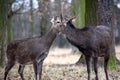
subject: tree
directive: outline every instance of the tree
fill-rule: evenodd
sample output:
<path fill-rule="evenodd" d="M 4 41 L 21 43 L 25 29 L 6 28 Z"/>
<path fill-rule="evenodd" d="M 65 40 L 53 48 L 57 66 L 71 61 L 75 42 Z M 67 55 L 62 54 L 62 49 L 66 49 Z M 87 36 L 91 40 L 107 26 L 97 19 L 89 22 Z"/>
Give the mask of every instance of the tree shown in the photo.
<path fill-rule="evenodd" d="M 80 28 L 83 28 L 85 25 L 85 0 L 72 0 L 72 6 L 71 7 L 72 15 L 75 15 L 77 19 L 76 18 L 76 22 L 75 25 Z"/>
<path fill-rule="evenodd" d="M 9 0 L 11 1 L 7 1 L 6 5 L 7 4 L 6 8 L 7 6 L 7 13 L 6 11 L 7 15 L 7 19 L 6 23 L 7 29 L 7 41 L 8 43 L 12 40 L 13 36 L 12 25 L 11 20 L 12 22 L 12 17 L 23 8 L 24 2 L 24 0 L 23 1 L 22 5 L 21 3 L 19 7 L 20 8 L 18 8 L 14 10 L 12 10 L 12 4 L 16 1 L 14 0 Z"/>
<path fill-rule="evenodd" d="M 32 38 L 34 30 L 33 25 L 33 0 L 30 0 L 30 25 L 31 23 L 30 30 L 31 34 L 30 35 Z"/>
<path fill-rule="evenodd" d="M 116 0 L 116 3 L 114 0 L 114 5 L 115 3 L 114 8 L 114 10 L 115 14 L 114 12 L 115 16 L 114 14 L 115 18 L 115 25 L 113 26 L 117 26 L 115 28 L 115 44 L 118 45 L 120 44 L 120 26 L 119 28 L 120 22 L 120 14 L 119 16 L 120 12 L 120 9 L 118 5 L 119 5 L 119 0 L 118 1 Z"/>
<path fill-rule="evenodd" d="M 111 0 L 85 0 L 85 4 L 84 2 L 85 6 L 85 17 L 84 16 L 85 20 L 85 26 L 90 26 L 103 25 L 110 26 L 112 29 L 114 34 L 114 23 L 113 8 L 113 1 Z M 114 41 L 113 43 L 112 54 L 113 58 L 112 56 L 110 60 L 110 66 L 112 67 L 116 67 L 114 65 L 116 64 L 115 59 L 115 54 Z M 84 55 L 82 55 L 77 62 L 77 64 L 82 63 L 80 62 L 85 62 L 83 56 Z M 82 12 L 81 11 L 79 15 L 81 15 Z M 82 7 L 83 8 L 84 10 L 84 7 Z"/>
<path fill-rule="evenodd" d="M 40 26 L 41 31 L 41 35 L 44 35 L 46 32 L 50 27 L 48 26 L 49 24 L 49 20 L 48 22 L 49 18 L 49 6 L 50 0 L 39 0 L 39 11 L 41 19 L 40 22 L 41 23 Z"/>
<path fill-rule="evenodd" d="M 12 7 L 11 9 L 12 3 L 16 0 L 8 0 L 10 1 L 5 0 L 1 0 L 0 3 L 0 66 L 3 67 L 4 66 L 5 58 L 5 52 L 7 44 L 11 41 L 12 37 L 12 30 L 11 23 L 11 19 L 14 14 L 20 10 L 23 5 L 23 3 L 20 7 L 20 8 L 14 11 L 12 11 Z"/>
<path fill-rule="evenodd" d="M 0 0 L 0 67 L 3 67 L 4 63 L 2 62 L 4 62 L 4 58 L 5 54 L 3 53 L 5 53 L 6 39 L 6 24 L 5 26 L 6 22 L 6 7 L 5 0 Z"/>

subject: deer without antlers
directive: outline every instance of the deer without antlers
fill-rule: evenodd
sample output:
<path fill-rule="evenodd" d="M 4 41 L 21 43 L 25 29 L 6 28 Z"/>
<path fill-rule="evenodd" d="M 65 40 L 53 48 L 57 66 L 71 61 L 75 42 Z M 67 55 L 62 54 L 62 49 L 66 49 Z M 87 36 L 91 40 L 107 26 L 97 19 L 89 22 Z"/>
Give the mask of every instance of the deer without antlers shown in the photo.
<path fill-rule="evenodd" d="M 79 51 L 81 51 L 85 57 L 86 62 L 87 66 L 88 78 L 88 80 L 90 80 L 90 66 L 91 58 L 93 59 L 94 71 L 96 76 L 95 80 L 98 80 L 98 71 L 97 69 L 98 57 L 104 57 L 104 68 L 106 76 L 106 80 L 110 79 L 108 78 L 107 67 L 110 55 L 110 53 L 112 45 L 113 39 L 113 35 L 111 29 L 109 27 L 101 25 L 94 27 L 96 28 L 90 27 L 84 27 L 83 29 L 79 29 L 74 26 L 72 22 L 72 21 L 75 17 L 70 18 L 72 19 L 66 20 L 61 17 L 61 24 L 60 28 L 61 26 L 60 32 L 61 32 L 65 35 L 66 35 L 67 40 L 73 45 L 79 49 Z"/>
<path fill-rule="evenodd" d="M 19 67 L 18 73 L 19 73 L 22 80 L 25 80 L 23 75 L 23 71 L 26 64 L 31 63 L 33 64 L 35 75 L 35 80 L 39 80 L 41 79 L 42 67 L 43 62 L 46 57 L 47 57 L 49 49 L 52 43 L 56 37 L 57 33 L 59 32 L 58 28 L 59 24 L 60 24 L 59 19 L 58 20 L 56 16 L 53 20 L 52 18 L 52 23 L 53 23 L 51 28 L 45 35 L 41 37 L 31 38 L 21 40 L 17 40 L 13 41 L 7 46 L 7 50 L 6 54 L 7 58 L 7 63 L 5 68 L 4 79 L 5 80 L 6 80 L 8 72 L 10 71 L 13 66 L 14 66 L 15 62 L 18 62 L 20 64 Z"/>

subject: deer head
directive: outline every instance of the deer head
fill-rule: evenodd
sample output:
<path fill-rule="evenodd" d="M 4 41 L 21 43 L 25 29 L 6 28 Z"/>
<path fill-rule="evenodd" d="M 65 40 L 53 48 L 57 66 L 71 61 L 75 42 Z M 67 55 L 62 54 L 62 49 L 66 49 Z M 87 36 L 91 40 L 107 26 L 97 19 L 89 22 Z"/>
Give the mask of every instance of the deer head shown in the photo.
<path fill-rule="evenodd" d="M 68 24 L 73 24 L 71 23 L 75 20 L 76 16 L 69 17 L 67 16 L 63 17 L 61 13 L 60 17 L 62 24 L 66 26 Z"/>
<path fill-rule="evenodd" d="M 51 19 L 52 27 L 56 29 L 59 33 L 60 35 L 61 33 L 61 27 L 63 26 L 61 20 L 61 18 L 56 16 L 57 17 L 54 17 Z"/>
<path fill-rule="evenodd" d="M 60 33 L 61 31 L 64 35 L 64 30 L 68 28 L 68 27 L 72 27 L 75 28 L 73 24 L 73 19 L 74 21 L 76 17 L 75 16 L 68 18 L 67 16 L 63 17 L 61 14 L 60 18 L 61 22 L 60 27 L 59 31 L 60 29 Z"/>
<path fill-rule="evenodd" d="M 51 20 L 52 26 L 54 28 L 56 28 L 61 25 L 61 21 L 59 17 L 58 19 L 57 15 L 55 18 L 54 16 Z"/>

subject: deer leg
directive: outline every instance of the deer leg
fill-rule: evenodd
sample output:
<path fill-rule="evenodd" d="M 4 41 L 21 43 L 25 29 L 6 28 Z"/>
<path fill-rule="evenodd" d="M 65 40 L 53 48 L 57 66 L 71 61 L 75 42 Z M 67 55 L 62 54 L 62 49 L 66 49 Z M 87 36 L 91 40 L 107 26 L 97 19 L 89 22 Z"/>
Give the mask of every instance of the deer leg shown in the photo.
<path fill-rule="evenodd" d="M 43 62 L 38 63 L 36 62 L 33 64 L 34 68 L 35 76 L 35 80 L 41 80 L 42 67 Z"/>
<path fill-rule="evenodd" d="M 37 62 L 33 62 L 34 71 L 35 75 L 35 80 L 37 80 Z"/>
<path fill-rule="evenodd" d="M 8 62 L 5 68 L 4 79 L 5 80 L 6 80 L 8 73 L 14 65 L 16 63 L 12 61 L 8 61 Z"/>
<path fill-rule="evenodd" d="M 39 80 L 41 80 L 42 70 L 42 66 L 43 62 L 42 61 L 39 65 L 39 71 L 38 69 L 39 73 L 38 71 L 39 75 Z"/>
<path fill-rule="evenodd" d="M 108 76 L 107 69 L 109 59 L 109 55 L 108 57 L 104 57 L 104 69 L 106 77 L 106 80 L 109 80 Z"/>
<path fill-rule="evenodd" d="M 18 72 L 22 80 L 25 80 L 23 74 L 23 72 L 25 65 L 19 65 L 19 67 Z"/>
<path fill-rule="evenodd" d="M 85 58 L 87 66 L 87 70 L 88 76 L 88 80 L 90 80 L 90 72 L 91 74 L 90 69 L 90 61 L 91 57 L 89 56 L 85 56 Z"/>
<path fill-rule="evenodd" d="M 98 74 L 97 65 L 98 59 L 99 58 L 95 57 L 93 58 L 94 70 L 96 76 L 95 80 L 98 80 Z"/>

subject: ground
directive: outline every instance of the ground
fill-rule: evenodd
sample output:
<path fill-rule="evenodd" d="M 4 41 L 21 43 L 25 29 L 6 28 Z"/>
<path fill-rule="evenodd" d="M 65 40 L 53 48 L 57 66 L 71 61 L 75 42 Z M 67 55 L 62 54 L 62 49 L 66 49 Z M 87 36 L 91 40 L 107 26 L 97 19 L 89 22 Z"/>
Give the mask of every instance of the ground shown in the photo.
<path fill-rule="evenodd" d="M 78 66 L 74 65 L 75 62 L 79 59 L 80 55 L 78 54 L 72 54 L 71 55 L 72 51 L 71 49 L 64 49 L 54 48 L 56 49 L 51 49 L 48 56 L 45 60 L 43 66 L 42 76 L 42 80 L 87 80 L 87 76 L 86 65 L 81 64 Z M 117 65 L 117 68 L 114 70 L 110 70 L 110 69 L 108 70 L 109 76 L 109 80 L 120 80 L 120 65 Z M 32 66 L 33 65 L 27 65 L 25 68 L 24 73 L 25 79 L 28 80 L 35 80 L 34 77 L 34 72 Z M 21 80 L 20 77 L 17 72 L 18 66 L 18 64 L 16 64 L 12 69 L 9 74 L 8 76 L 8 80 Z M 104 69 L 103 67 L 99 65 L 98 71 L 99 73 L 98 72 L 99 78 L 99 80 L 106 80 L 105 78 Z M 120 46 L 116 47 L 116 49 L 117 54 L 116 55 L 119 60 L 120 60 Z M 2 69 L 0 69 L 0 80 L 3 80 L 3 76 L 4 70 Z M 91 76 L 92 79 L 90 80 L 95 80 L 94 78 L 95 76 L 93 71 L 92 69 Z"/>

